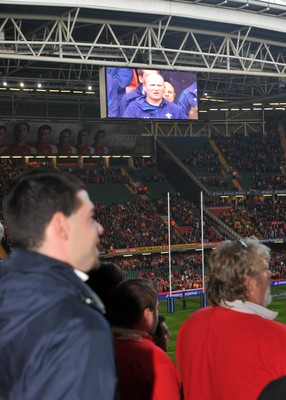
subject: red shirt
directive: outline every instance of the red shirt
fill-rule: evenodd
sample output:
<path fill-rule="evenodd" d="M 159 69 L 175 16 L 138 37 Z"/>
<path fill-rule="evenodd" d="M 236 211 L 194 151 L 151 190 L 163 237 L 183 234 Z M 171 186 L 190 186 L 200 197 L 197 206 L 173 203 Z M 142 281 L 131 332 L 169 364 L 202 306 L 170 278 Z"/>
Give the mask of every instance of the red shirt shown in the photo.
<path fill-rule="evenodd" d="M 38 144 L 40 145 L 36 145 L 37 153 L 37 154 L 42 155 L 48 155 L 57 154 L 57 147 L 53 145 L 49 144 Z"/>
<path fill-rule="evenodd" d="M 176 354 L 183 384 L 185 400 L 256 400 L 260 392 L 270 381 L 286 374 L 286 325 L 263 318 L 259 315 L 240 312 L 223 307 L 216 306 L 201 309 L 190 316 L 183 324 L 178 334 Z"/>
<path fill-rule="evenodd" d="M 151 336 L 139 331 L 115 328 L 113 328 L 115 340 L 115 345 L 118 369 L 120 398 L 123 400 L 180 400 L 180 380 L 178 371 L 172 361 L 164 351 L 153 343 Z"/>
<path fill-rule="evenodd" d="M 35 148 L 32 147 L 28 144 L 18 145 L 14 144 L 10 146 L 3 150 L 3 155 L 16 155 L 14 156 L 21 155 L 32 155 L 37 153 Z"/>

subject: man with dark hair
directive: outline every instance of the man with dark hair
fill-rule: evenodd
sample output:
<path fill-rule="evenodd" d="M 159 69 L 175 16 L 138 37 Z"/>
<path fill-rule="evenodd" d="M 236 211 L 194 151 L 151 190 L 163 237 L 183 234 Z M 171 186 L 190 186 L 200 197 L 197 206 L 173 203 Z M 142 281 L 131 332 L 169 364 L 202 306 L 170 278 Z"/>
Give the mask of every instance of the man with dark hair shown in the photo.
<path fill-rule="evenodd" d="M 98 155 L 107 155 L 109 154 L 109 150 L 104 144 L 106 133 L 103 129 L 99 129 L 99 130 L 95 132 L 94 137 L 93 145 L 95 154 Z"/>
<path fill-rule="evenodd" d="M 77 149 L 73 146 L 71 144 L 72 133 L 71 129 L 67 128 L 64 128 L 60 133 L 59 138 L 59 142 L 57 148 L 59 156 L 60 155 L 66 155 L 77 154 Z"/>
<path fill-rule="evenodd" d="M 171 336 L 171 334 L 167 325 L 166 319 L 164 316 L 160 315 L 158 317 L 158 322 L 157 327 L 153 336 L 155 344 L 161 348 L 166 352 L 167 352 L 169 343 L 169 340 Z"/>
<path fill-rule="evenodd" d="M 92 147 L 88 144 L 89 132 L 85 127 L 78 132 L 77 139 L 77 153 L 80 155 L 89 155 L 94 154 L 94 148 Z"/>
<path fill-rule="evenodd" d="M 269 269 L 270 255 L 270 249 L 255 238 L 246 238 L 241 240 L 224 242 L 211 252 L 209 263 L 209 272 L 206 290 L 207 298 L 213 305 L 199 310 L 191 315 L 183 324 L 178 334 L 176 354 L 183 382 L 184 400 L 201 399 L 224 399 L 239 400 L 244 399 L 255 400 L 263 388 L 272 380 L 286 374 L 286 326 L 280 323 L 272 321 L 278 314 L 265 308 L 271 302 L 270 283 L 271 273 Z"/>
<path fill-rule="evenodd" d="M 164 351 L 153 343 L 152 338 L 158 322 L 158 307 L 157 292 L 152 281 L 142 278 L 134 278 L 121 282 L 115 289 L 112 296 L 111 313 L 111 321 L 113 328 L 117 356 L 119 380 L 119 390 L 121 398 L 125 400 L 149 400 L 153 399 L 160 400 L 170 399 L 175 400 L 180 400 L 180 381 L 177 369 L 174 364 Z"/>
<path fill-rule="evenodd" d="M 35 145 L 37 152 L 38 155 L 52 155 L 57 154 L 57 148 L 56 146 L 51 144 L 50 141 L 51 130 L 52 130 L 51 126 L 47 124 L 44 124 L 39 127 L 37 131 L 37 141 Z"/>
<path fill-rule="evenodd" d="M 47 400 L 94 399 L 114 400 L 117 381 L 116 377 L 112 336 L 107 322 L 101 313 L 102 305 L 95 293 L 83 282 L 87 277 L 86 273 L 98 263 L 99 252 L 97 247 L 104 228 L 94 219 L 94 206 L 89 197 L 84 183 L 75 177 L 55 169 L 38 168 L 18 176 L 4 199 L 4 218 L 15 248 L 8 258 L 1 263 L 0 272 L 0 296 L 1 300 L 0 317 L 1 328 L 0 339 L 0 398 L 11 399 Z"/>
<path fill-rule="evenodd" d="M 37 153 L 35 148 L 30 146 L 28 142 L 28 139 L 30 131 L 30 125 L 26 122 L 20 122 L 15 124 L 13 133 L 14 141 L 11 145 L 6 148 L 2 153 L 3 155 L 26 156 L 33 155 Z"/>
<path fill-rule="evenodd" d="M 89 278 L 87 281 L 88 286 L 93 289 L 102 301 L 105 307 L 105 317 L 110 320 L 111 299 L 113 290 L 115 289 L 117 285 L 125 279 L 125 274 L 121 267 L 115 263 L 108 261 L 104 261 L 106 262 L 102 262 L 100 268 L 91 270 L 89 273 Z"/>

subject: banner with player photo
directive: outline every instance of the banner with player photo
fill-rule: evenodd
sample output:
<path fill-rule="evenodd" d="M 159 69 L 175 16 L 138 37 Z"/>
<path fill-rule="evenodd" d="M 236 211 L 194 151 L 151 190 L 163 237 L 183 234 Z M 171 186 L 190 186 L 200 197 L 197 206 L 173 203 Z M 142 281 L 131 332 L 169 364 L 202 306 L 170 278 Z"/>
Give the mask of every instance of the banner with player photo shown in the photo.
<path fill-rule="evenodd" d="M 123 122 L 118 123 L 100 122 L 84 124 L 64 123 L 39 123 L 25 121 L 21 122 L 0 124 L 0 156 L 31 156 L 35 155 L 44 156 L 64 156 L 77 155 L 88 156 L 97 155 L 101 156 L 114 155 L 135 155 L 135 149 L 141 136 L 144 131 L 144 124 L 139 122 Z"/>

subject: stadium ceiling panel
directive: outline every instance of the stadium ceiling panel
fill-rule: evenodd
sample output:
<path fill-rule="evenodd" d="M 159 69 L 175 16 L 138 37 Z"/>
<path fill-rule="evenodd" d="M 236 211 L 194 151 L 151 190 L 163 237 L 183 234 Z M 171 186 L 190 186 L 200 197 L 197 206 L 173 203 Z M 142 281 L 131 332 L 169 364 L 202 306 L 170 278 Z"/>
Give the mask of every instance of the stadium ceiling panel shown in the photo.
<path fill-rule="evenodd" d="M 44 5 L 42 1 L 1 1 L 0 10 L 0 67 L 1 79 L 17 85 L 21 79 L 31 86 L 40 81 L 50 88 L 58 88 L 80 90 L 90 84 L 95 87 L 95 92 L 99 94 L 99 67 L 104 66 L 163 69 L 198 72 L 200 95 L 206 92 L 213 98 L 222 99 L 234 104 L 239 102 L 245 104 L 254 100 L 284 99 L 286 79 L 286 43 L 285 39 L 286 17 L 286 7 L 281 0 L 276 3 L 252 0 L 217 0 L 173 1 L 155 0 L 142 2 L 135 0 L 131 2 L 114 0 L 105 2 L 93 0 L 46 1 Z"/>

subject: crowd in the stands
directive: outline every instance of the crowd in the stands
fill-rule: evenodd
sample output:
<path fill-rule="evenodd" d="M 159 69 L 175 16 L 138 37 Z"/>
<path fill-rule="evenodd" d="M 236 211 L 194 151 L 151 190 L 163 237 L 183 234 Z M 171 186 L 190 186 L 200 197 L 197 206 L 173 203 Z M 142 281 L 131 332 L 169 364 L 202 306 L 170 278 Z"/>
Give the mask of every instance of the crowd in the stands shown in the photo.
<path fill-rule="evenodd" d="M 160 291 L 165 292 L 170 290 L 170 276 L 171 274 L 172 290 L 193 289 L 197 289 L 202 287 L 202 252 L 188 251 L 184 252 L 171 252 L 171 263 L 169 263 L 169 254 L 162 254 L 154 253 L 146 256 L 142 255 L 138 255 L 130 257 L 113 257 L 112 261 L 121 266 L 127 277 L 144 277 L 156 281 Z M 271 258 L 270 267 L 272 274 L 272 279 L 286 279 L 286 251 L 285 246 L 276 246 L 271 248 Z M 207 276 L 208 264 L 208 257 L 211 249 L 205 249 L 204 254 L 204 267 L 205 273 Z"/>
<path fill-rule="evenodd" d="M 112 250 L 156 246 L 167 246 L 169 242 L 167 220 L 168 208 L 167 199 L 162 197 L 151 200 L 146 197 L 135 196 L 134 200 L 123 203 L 102 204 L 96 203 L 96 219 L 104 226 L 105 232 L 101 240 L 101 251 L 106 254 Z M 286 190 L 286 175 L 284 175 L 284 158 L 279 136 L 275 126 L 270 126 L 265 137 L 251 137 L 215 138 L 216 143 L 227 163 L 241 171 L 251 171 L 253 175 L 250 190 Z M 205 196 L 205 204 L 211 211 L 215 208 L 220 210 L 218 218 L 241 236 L 255 236 L 261 240 L 270 241 L 286 239 L 285 197 L 276 195 L 268 197 L 261 195 L 237 197 L 233 195 L 226 198 Z M 152 161 L 138 158 L 134 162 L 135 168 L 133 172 L 130 168 L 97 166 L 97 168 L 65 168 L 79 177 L 88 185 L 120 183 L 128 185 L 139 169 L 147 167 L 145 175 L 141 173 L 142 182 L 166 182 L 166 176 L 158 170 Z M 202 238 L 200 209 L 190 201 L 172 194 L 170 201 L 171 231 L 171 245 L 200 243 Z M 158 281 L 162 291 L 169 290 L 169 269 L 166 255 L 156 253 L 148 257 L 136 256 L 128 258 L 121 258 L 118 262 L 124 270 Z M 172 277 L 173 291 L 185 288 L 195 288 L 201 285 L 201 254 L 193 251 L 172 254 Z M 228 180 L 220 174 L 223 169 L 218 156 L 208 143 L 204 151 L 193 151 L 185 161 L 190 166 L 203 166 L 212 175 L 205 177 L 205 183 L 226 189 Z M 13 178 L 21 172 L 31 167 L 18 160 L 2 159 L 0 173 L 0 198 L 2 199 Z M 214 242 L 224 240 L 224 237 L 205 214 L 203 222 L 204 234 L 204 242 Z M 271 266 L 274 278 L 286 277 L 284 260 L 285 250 L 279 252 L 277 248 Z M 4 245 L 8 252 L 12 249 L 13 245 L 5 228 Z M 2 209 L 0 210 L 0 219 L 3 223 Z"/>
<path fill-rule="evenodd" d="M 196 149 L 190 152 L 183 160 L 194 173 L 198 167 L 203 168 L 205 176 L 201 170 L 199 176 L 203 184 L 211 190 L 215 187 L 224 190 L 235 190 L 231 183 L 231 179 L 235 176 L 230 174 L 228 168 L 232 171 L 236 171 L 238 182 L 240 182 L 244 190 L 281 190 L 285 188 L 285 178 L 286 172 L 285 159 L 286 159 L 279 134 L 276 124 L 266 123 L 266 135 L 259 134 L 245 137 L 239 136 L 213 138 L 214 142 L 223 158 L 226 165 L 222 164 L 219 158 L 219 153 L 215 152 L 209 142 L 202 144 L 202 150 Z M 245 182 L 239 180 L 246 174 L 250 175 L 247 187 L 243 187 Z"/>

